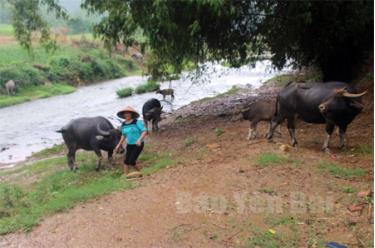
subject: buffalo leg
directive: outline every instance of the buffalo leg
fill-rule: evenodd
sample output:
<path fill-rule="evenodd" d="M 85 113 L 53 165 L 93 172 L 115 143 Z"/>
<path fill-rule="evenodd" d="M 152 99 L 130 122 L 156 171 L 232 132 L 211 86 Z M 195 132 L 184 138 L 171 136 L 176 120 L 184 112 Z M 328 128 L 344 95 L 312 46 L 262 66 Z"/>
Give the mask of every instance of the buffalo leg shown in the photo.
<path fill-rule="evenodd" d="M 175 97 L 173 92 L 171 95 L 172 99 L 176 98 Z"/>
<path fill-rule="evenodd" d="M 256 121 L 252 121 L 250 124 L 249 133 L 247 139 L 250 140 L 255 139 L 256 137 L 256 131 L 257 123 Z"/>
<path fill-rule="evenodd" d="M 335 127 L 335 125 L 331 123 L 327 123 L 326 126 L 325 131 L 326 129 L 326 138 L 323 145 L 322 150 L 325 152 L 329 152 L 329 143 L 330 139 Z"/>
<path fill-rule="evenodd" d="M 69 148 L 68 154 L 67 155 L 68 165 L 71 171 L 72 170 L 76 170 L 77 168 L 75 161 L 75 157 L 76 149 L 74 148 Z"/>
<path fill-rule="evenodd" d="M 339 146 L 341 149 L 345 148 L 345 135 L 347 127 L 348 126 L 340 126 L 339 129 L 339 134 L 340 142 Z"/>
<path fill-rule="evenodd" d="M 270 126 L 269 131 L 266 137 L 267 137 L 268 141 L 271 142 L 276 128 L 284 121 L 285 117 L 281 115 L 277 115 L 279 116 L 274 117 L 271 122 Z"/>
<path fill-rule="evenodd" d="M 144 124 L 148 134 L 149 131 L 148 126 L 148 122 L 145 118 L 144 120 Z"/>
<path fill-rule="evenodd" d="M 288 130 L 292 140 L 292 146 L 296 146 L 298 143 L 296 139 L 295 130 L 295 118 L 293 117 L 287 119 L 287 124 Z"/>
<path fill-rule="evenodd" d="M 112 154 L 113 156 L 113 150 L 109 150 L 111 151 L 108 151 L 107 155 L 108 154 L 109 169 L 112 169 L 113 167 L 113 159 Z"/>
<path fill-rule="evenodd" d="M 100 149 L 95 149 L 94 151 L 96 154 L 98 158 L 98 159 L 96 167 L 96 171 L 99 171 L 101 166 L 102 156 Z"/>

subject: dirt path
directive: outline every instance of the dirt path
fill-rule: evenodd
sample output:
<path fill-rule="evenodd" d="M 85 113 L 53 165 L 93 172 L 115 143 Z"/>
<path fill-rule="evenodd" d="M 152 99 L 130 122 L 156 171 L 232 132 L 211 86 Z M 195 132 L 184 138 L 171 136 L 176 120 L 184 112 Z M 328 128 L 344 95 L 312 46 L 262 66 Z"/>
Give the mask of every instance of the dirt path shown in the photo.
<path fill-rule="evenodd" d="M 366 207 L 362 213 L 348 211 L 349 204 L 358 203 L 357 195 L 343 192 L 343 188 L 348 187 L 361 191 L 373 188 L 373 157 L 353 154 L 350 149 L 365 144 L 373 145 L 373 121 L 371 106 L 350 126 L 348 133 L 349 148 L 344 152 L 333 149 L 334 155 L 323 154 L 320 149 L 324 136 L 323 127 L 299 123 L 297 132 L 300 148 L 292 148 L 287 153 L 280 150 L 280 143 L 290 143 L 287 131 L 283 128 L 282 138 L 276 138 L 276 143 L 267 143 L 263 138 L 250 142 L 246 140 L 248 122 L 233 122 L 227 119 L 213 117 L 206 119 L 182 119 L 150 137 L 148 150 L 172 153 L 177 164 L 136 182 L 139 186 L 133 189 L 108 195 L 77 206 L 70 210 L 47 218 L 30 233 L 16 233 L 0 237 L 0 247 L 244 247 L 301 247 L 318 247 L 326 241 L 334 241 L 353 247 L 366 247 L 372 245 L 373 231 L 372 216 L 368 214 Z M 318 165 L 321 160 L 347 168 L 362 168 L 366 172 L 364 176 L 348 179 L 336 177 L 328 172 L 320 169 Z M 283 158 L 272 166 L 259 167 L 259 156 L 270 153 Z M 263 123 L 259 128 L 259 133 L 264 134 L 267 126 Z M 337 146 L 338 138 L 332 140 L 332 147 Z M 223 133 L 219 136 L 214 128 L 220 128 Z"/>

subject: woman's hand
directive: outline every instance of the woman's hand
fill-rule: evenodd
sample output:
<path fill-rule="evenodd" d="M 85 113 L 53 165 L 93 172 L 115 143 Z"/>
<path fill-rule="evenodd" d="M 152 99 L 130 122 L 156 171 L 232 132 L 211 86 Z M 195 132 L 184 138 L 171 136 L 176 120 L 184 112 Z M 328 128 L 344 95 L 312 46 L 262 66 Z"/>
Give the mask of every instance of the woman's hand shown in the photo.
<path fill-rule="evenodd" d="M 138 139 L 136 142 L 137 147 L 138 146 L 141 146 L 141 142 L 142 144 L 141 139 Z"/>
<path fill-rule="evenodd" d="M 120 145 L 117 145 L 114 150 L 114 154 L 115 152 L 117 154 L 120 147 Z"/>

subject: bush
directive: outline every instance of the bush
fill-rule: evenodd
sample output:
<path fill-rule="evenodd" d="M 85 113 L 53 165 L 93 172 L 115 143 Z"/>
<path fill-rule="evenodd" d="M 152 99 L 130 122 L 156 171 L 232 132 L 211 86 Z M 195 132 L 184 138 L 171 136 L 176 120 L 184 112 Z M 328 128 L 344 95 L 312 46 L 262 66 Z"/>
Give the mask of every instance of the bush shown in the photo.
<path fill-rule="evenodd" d="M 143 93 L 155 91 L 159 88 L 159 84 L 154 81 L 149 81 L 145 84 L 139 85 L 140 86 L 136 87 L 135 91 L 137 94 L 141 94 Z"/>
<path fill-rule="evenodd" d="M 118 96 L 119 97 L 121 98 L 131 96 L 133 92 L 133 89 L 129 87 L 125 88 L 117 90 L 117 92 L 116 92 Z"/>
<path fill-rule="evenodd" d="M 43 84 L 46 78 L 45 77 L 44 72 L 42 72 L 34 68 L 29 65 L 25 65 L 21 67 L 19 66 L 9 67 L 0 69 L 0 85 L 3 89 L 5 84 L 8 80 L 12 80 L 16 81 L 18 87 L 22 87 L 34 85 L 38 85 Z"/>

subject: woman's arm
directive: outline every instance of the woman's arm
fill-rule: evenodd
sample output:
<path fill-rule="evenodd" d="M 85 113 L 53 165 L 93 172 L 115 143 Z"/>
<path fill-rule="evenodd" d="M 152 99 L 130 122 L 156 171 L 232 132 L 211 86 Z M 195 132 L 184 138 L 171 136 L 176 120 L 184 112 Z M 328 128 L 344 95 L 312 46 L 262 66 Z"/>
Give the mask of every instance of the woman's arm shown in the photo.
<path fill-rule="evenodd" d="M 144 139 L 147 135 L 147 131 L 143 131 L 141 134 L 140 138 L 137 140 L 136 145 L 141 146 L 141 144 Z"/>
<path fill-rule="evenodd" d="M 117 153 L 118 149 L 121 147 L 125 140 L 125 137 L 122 135 L 120 140 L 116 147 L 114 152 Z"/>

